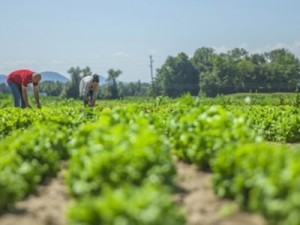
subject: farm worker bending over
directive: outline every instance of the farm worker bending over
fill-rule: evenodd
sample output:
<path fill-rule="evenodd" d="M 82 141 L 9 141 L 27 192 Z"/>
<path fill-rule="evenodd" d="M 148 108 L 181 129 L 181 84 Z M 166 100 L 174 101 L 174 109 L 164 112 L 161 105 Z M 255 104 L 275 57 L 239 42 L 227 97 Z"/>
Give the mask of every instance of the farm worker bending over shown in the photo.
<path fill-rule="evenodd" d="M 38 85 L 41 79 L 41 75 L 37 73 L 30 70 L 22 69 L 24 70 L 17 70 L 9 74 L 7 78 L 7 82 L 12 92 L 14 101 L 14 106 L 23 108 L 27 107 L 31 108 L 31 107 L 28 100 L 27 91 L 27 87 L 29 83 L 33 83 L 33 89 L 35 101 L 38 108 L 42 108 L 39 99 L 39 90 Z"/>
<path fill-rule="evenodd" d="M 99 91 L 99 75 L 95 74 L 91 76 L 86 76 L 81 79 L 79 87 L 80 97 L 84 98 L 83 99 L 84 106 L 88 105 L 87 104 L 91 107 L 95 106 L 95 102 Z"/>

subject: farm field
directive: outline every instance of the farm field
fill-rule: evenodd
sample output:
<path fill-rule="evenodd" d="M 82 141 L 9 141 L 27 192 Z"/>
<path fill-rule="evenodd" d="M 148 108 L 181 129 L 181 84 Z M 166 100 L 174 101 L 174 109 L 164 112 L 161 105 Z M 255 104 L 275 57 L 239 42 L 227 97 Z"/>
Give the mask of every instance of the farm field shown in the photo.
<path fill-rule="evenodd" d="M 258 214 L 242 212 L 234 202 L 227 200 L 221 199 L 214 195 L 210 185 L 211 174 L 199 171 L 195 167 L 181 162 L 177 162 L 176 166 L 178 174 L 178 183 L 183 190 L 175 195 L 176 200 L 182 207 L 186 213 L 187 224 L 191 225 L 224 224 L 232 224 L 261 225 L 265 224 L 265 220 Z M 57 177 L 52 179 L 49 183 L 38 187 L 38 192 L 29 196 L 28 198 L 18 203 L 15 210 L 7 212 L 0 217 L 0 224 L 6 225 L 23 224 L 21 225 L 42 224 L 48 224 L 61 225 L 65 224 L 65 213 L 69 199 L 67 193 L 64 183 L 62 171 Z"/>
<path fill-rule="evenodd" d="M 32 224 L 33 219 L 41 224 L 190 224 L 300 224 L 299 208 L 300 182 L 298 160 L 300 156 L 300 109 L 297 95 L 277 96 L 242 96 L 236 95 L 212 99 L 187 96 L 177 99 L 159 97 L 155 99 L 128 99 L 116 101 L 99 101 L 95 108 L 83 108 L 78 100 L 41 99 L 44 106 L 41 110 L 35 109 L 17 109 L 10 107 L 10 98 L 2 95 L 0 106 L 1 121 L 0 130 L 0 224 Z"/>

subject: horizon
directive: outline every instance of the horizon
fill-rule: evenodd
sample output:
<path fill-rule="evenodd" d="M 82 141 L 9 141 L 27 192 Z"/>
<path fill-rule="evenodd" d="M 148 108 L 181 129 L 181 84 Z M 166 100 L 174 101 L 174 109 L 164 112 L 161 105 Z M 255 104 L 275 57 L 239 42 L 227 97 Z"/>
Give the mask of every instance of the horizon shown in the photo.
<path fill-rule="evenodd" d="M 195 0 L 184 1 L 178 0 L 167 0 L 162 2 L 158 0 L 147 1 L 131 0 L 112 0 L 108 2 L 103 0 L 89 0 L 77 2 L 66 0 L 61 1 L 53 0 L 48 2 L 35 0 L 20 1 L 12 0 L 0 2 L 1 13 L 0 28 L 4 31 L 1 36 L 0 50 L 5 53 L 0 56 L 0 74 L 7 74 L 18 69 L 27 68 L 38 72 L 43 71 L 53 71 L 69 78 L 68 69 L 78 66 L 82 68 L 89 66 L 92 72 L 106 77 L 109 69 L 119 69 L 123 72 L 120 76 L 119 80 L 150 82 L 150 62 L 149 55 L 153 56 L 154 77 L 157 69 L 161 67 L 168 56 L 175 56 L 181 52 L 186 53 L 190 58 L 198 48 L 205 47 L 213 48 L 216 53 L 226 52 L 234 48 L 243 48 L 250 54 L 267 52 L 279 48 L 285 48 L 300 59 L 300 15 L 297 11 L 300 7 L 300 1 L 294 0 L 267 0 L 263 1 L 253 0 L 229 0 L 225 3 L 218 0 L 203 1 Z M 26 11 L 26 16 L 17 16 L 22 14 Z"/>
<path fill-rule="evenodd" d="M 54 71 L 42 71 L 38 73 L 54 73 L 60 76 L 62 76 L 67 79 L 70 80 L 70 77 L 68 77 L 58 72 Z M 10 74 L 4 74 L 0 72 L 0 76 L 6 76 L 6 77 Z M 108 78 L 100 74 L 97 74 L 101 77 L 99 78 L 103 78 L 107 79 Z M 42 80 L 43 82 L 43 79 Z"/>

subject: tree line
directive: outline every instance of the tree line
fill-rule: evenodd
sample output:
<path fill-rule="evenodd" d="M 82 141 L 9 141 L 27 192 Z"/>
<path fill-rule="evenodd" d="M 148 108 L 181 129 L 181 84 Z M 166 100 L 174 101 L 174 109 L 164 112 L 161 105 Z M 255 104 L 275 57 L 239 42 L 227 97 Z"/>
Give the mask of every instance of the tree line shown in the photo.
<path fill-rule="evenodd" d="M 111 69 L 107 71 L 108 74 L 105 85 L 101 85 L 99 97 L 105 99 L 115 99 L 130 96 L 159 96 L 178 97 L 184 94 L 188 93 L 195 96 L 200 95 L 211 97 L 240 92 L 258 92 L 262 93 L 275 92 L 294 92 L 298 89 L 300 78 L 300 64 L 299 59 L 286 49 L 277 49 L 260 54 L 249 54 L 244 48 L 235 48 L 225 53 L 216 53 L 213 48 L 203 47 L 196 50 L 193 56 L 189 57 L 186 53 L 182 52 L 175 56 L 169 56 L 161 67 L 157 69 L 153 83 L 143 83 L 139 81 L 127 83 L 117 81 L 118 77 L 122 74 L 122 70 L 117 70 Z M 41 82 L 40 87 L 40 91 L 52 96 L 57 96 L 69 98 L 78 98 L 79 94 L 79 82 L 84 76 L 93 75 L 90 67 L 86 66 L 85 68 L 76 67 L 72 67 L 68 70 L 71 80 L 65 84 L 60 82 L 48 81 Z M 0 92 L 9 92 L 9 88 L 4 85 L 0 85 Z"/>
<path fill-rule="evenodd" d="M 225 53 L 221 53 L 217 54 L 212 48 L 203 47 L 196 50 L 193 56 L 190 58 L 184 53 L 179 53 L 176 57 L 169 56 L 161 68 L 157 70 L 155 82 L 156 94 L 160 95 L 164 95 L 172 97 L 178 97 L 185 93 L 189 93 L 193 95 L 203 95 L 213 97 L 218 95 L 235 93 L 240 92 L 294 92 L 298 88 L 300 77 L 300 66 L 299 59 L 295 57 L 292 53 L 285 49 L 277 49 L 261 54 L 249 54 L 244 48 L 235 48 Z"/>
<path fill-rule="evenodd" d="M 241 92 L 258 92 L 262 93 L 275 92 L 295 92 L 298 88 L 300 80 L 300 63 L 299 59 L 286 49 L 277 49 L 260 54 L 249 54 L 244 48 L 235 48 L 225 53 L 216 53 L 213 48 L 202 47 L 196 50 L 192 58 L 182 52 L 175 56 L 169 56 L 161 67 L 156 70 L 156 75 L 152 85 L 147 83 L 135 82 L 127 83 L 117 82 L 117 79 L 123 71 L 111 69 L 108 72 L 107 84 L 100 88 L 100 98 L 113 99 L 129 96 L 159 96 L 178 97 L 184 94 L 188 93 L 195 96 L 200 95 L 211 97 Z M 71 81 L 61 96 L 68 97 L 74 97 L 78 96 L 78 87 L 80 78 L 84 76 L 92 74 L 89 67 L 82 69 L 78 68 L 71 68 L 68 72 L 71 76 Z"/>
<path fill-rule="evenodd" d="M 115 99 L 122 98 L 128 96 L 150 96 L 150 84 L 146 83 L 139 82 L 132 82 L 126 83 L 117 81 L 117 78 L 122 74 L 121 70 L 110 69 L 107 71 L 108 75 L 105 84 L 101 85 L 100 89 L 99 98 L 106 99 Z M 90 67 L 86 66 L 85 68 L 76 67 L 72 67 L 67 71 L 70 75 L 70 81 L 65 84 L 57 81 L 45 81 L 41 82 L 40 87 L 40 92 L 43 92 L 50 96 L 57 96 L 65 98 L 75 98 L 75 99 L 79 97 L 79 86 L 80 80 L 84 77 L 90 75 L 94 75 Z"/>

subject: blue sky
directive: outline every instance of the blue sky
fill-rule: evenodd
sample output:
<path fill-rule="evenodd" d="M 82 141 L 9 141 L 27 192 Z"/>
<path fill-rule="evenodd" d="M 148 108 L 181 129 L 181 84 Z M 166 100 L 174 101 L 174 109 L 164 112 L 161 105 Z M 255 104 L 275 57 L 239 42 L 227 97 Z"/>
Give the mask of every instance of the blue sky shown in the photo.
<path fill-rule="evenodd" d="M 154 69 L 161 67 L 168 56 L 174 56 L 183 51 L 191 57 L 199 47 L 212 47 L 217 52 L 226 52 L 236 47 L 244 48 L 250 53 L 262 53 L 273 49 L 285 47 L 300 59 L 300 0 L 105 0 L 0 0 L 0 74 L 7 74 L 16 69 L 27 68 L 40 72 L 47 71 L 56 71 L 68 77 L 67 70 L 71 67 L 81 67 L 90 66 L 93 72 L 106 76 L 110 68 L 119 69 L 123 72 L 118 79 L 126 81 L 150 81 L 149 55 L 153 55 Z"/>

